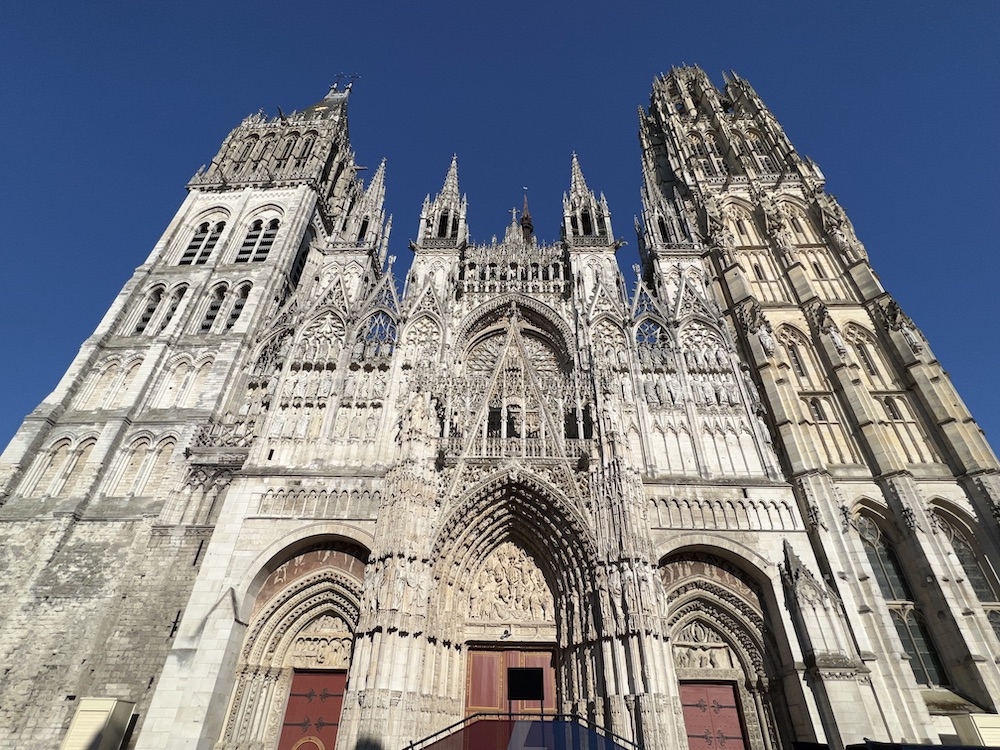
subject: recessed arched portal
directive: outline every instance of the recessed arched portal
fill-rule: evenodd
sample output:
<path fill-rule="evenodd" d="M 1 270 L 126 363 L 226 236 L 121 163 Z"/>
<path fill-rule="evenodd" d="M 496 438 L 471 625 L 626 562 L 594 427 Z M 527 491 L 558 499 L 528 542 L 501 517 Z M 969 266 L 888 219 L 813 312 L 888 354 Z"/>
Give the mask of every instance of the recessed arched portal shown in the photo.
<path fill-rule="evenodd" d="M 332 539 L 292 547 L 268 561 L 254 587 L 257 592 L 239 661 L 228 717 L 218 750 L 252 747 L 275 747 L 279 750 L 333 748 L 336 740 L 359 614 L 362 582 L 368 550 L 352 542 Z"/>
<path fill-rule="evenodd" d="M 667 625 L 683 711 L 684 728 L 690 750 L 705 750 L 725 745 L 763 750 L 778 750 L 790 731 L 790 720 L 783 691 L 781 666 L 783 646 L 778 639 L 762 583 L 721 550 L 687 549 L 672 553 L 660 561 L 660 575 L 665 589 L 668 612 Z"/>
<path fill-rule="evenodd" d="M 461 620 L 465 656 L 463 693 L 466 713 L 493 712 L 557 713 L 580 695 L 579 679 L 581 655 L 571 645 L 581 643 L 593 629 L 590 604 L 596 548 L 579 506 L 544 478 L 518 467 L 509 467 L 477 485 L 455 504 L 436 541 L 438 589 L 444 593 L 437 603 L 436 614 L 444 621 L 450 614 Z M 514 679 L 530 675 L 515 670 L 537 671 L 544 690 L 544 699 L 508 702 L 508 689 Z"/>

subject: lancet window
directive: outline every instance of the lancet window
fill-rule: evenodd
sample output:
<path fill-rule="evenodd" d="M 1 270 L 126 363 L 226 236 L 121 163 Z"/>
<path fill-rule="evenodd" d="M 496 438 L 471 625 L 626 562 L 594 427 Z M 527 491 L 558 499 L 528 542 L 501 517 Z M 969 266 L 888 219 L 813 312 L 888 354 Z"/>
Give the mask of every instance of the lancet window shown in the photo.
<path fill-rule="evenodd" d="M 886 420 L 887 427 L 894 435 L 906 461 L 910 463 L 923 463 L 937 460 L 937 455 L 932 444 L 926 437 L 920 425 L 913 414 L 905 393 L 897 393 L 892 395 L 882 395 L 877 397 L 881 404 Z"/>
<path fill-rule="evenodd" d="M 279 219 L 272 219 L 265 225 L 263 220 L 259 219 L 253 222 L 237 254 L 235 263 L 262 262 L 266 259 L 275 239 L 279 226 Z"/>
<path fill-rule="evenodd" d="M 156 286 L 148 294 L 142 311 L 133 331 L 133 334 L 138 335 L 144 333 L 155 314 L 162 300 L 164 289 L 162 286 Z"/>
<path fill-rule="evenodd" d="M 800 248 L 800 253 L 807 266 L 808 272 L 814 285 L 821 298 L 828 300 L 846 300 L 851 298 L 851 293 L 837 271 L 836 261 L 824 249 L 814 248 Z"/>
<path fill-rule="evenodd" d="M 944 685 L 948 684 L 941 660 L 925 622 L 915 603 L 910 585 L 891 541 L 887 538 L 878 524 L 866 515 L 859 515 L 855 521 L 870 565 L 883 598 L 889 608 L 893 623 L 903 648 L 909 659 L 914 676 L 919 684 Z"/>
<path fill-rule="evenodd" d="M 77 398 L 77 408 L 86 410 L 101 408 L 105 401 L 111 393 L 120 372 L 119 363 L 113 360 L 109 362 L 105 359 L 105 362 L 95 367 L 87 387 L 81 391 Z"/>
<path fill-rule="evenodd" d="M 316 239 L 316 232 L 314 228 L 310 226 L 303 237 L 292 263 L 291 269 L 289 273 L 289 281 L 292 287 L 297 287 L 304 269 L 311 243 Z"/>
<path fill-rule="evenodd" d="M 211 331 L 216 319 L 223 304 L 227 288 L 226 284 L 219 284 L 212 290 L 206 310 L 199 329 L 199 333 L 207 333 Z"/>
<path fill-rule="evenodd" d="M 153 402 L 154 408 L 190 407 L 196 403 L 203 389 L 204 382 L 212 366 L 212 360 L 205 361 L 197 367 L 188 360 L 184 359 L 173 364 L 161 382 L 155 395 Z"/>
<path fill-rule="evenodd" d="M 207 263 L 213 250 L 217 244 L 225 227 L 225 221 L 219 221 L 213 225 L 209 222 L 204 222 L 197 228 L 188 245 L 185 249 L 178 265 L 202 265 Z"/>
<path fill-rule="evenodd" d="M 740 251 L 743 267 L 753 288 L 755 297 L 762 301 L 771 302 L 779 302 L 786 301 L 789 297 L 783 274 L 772 254 L 767 250 L 748 249 Z M 756 239 L 742 239 L 748 244 L 756 244 Z"/>
<path fill-rule="evenodd" d="M 270 154 L 273 149 L 275 141 L 275 136 L 272 134 L 268 134 L 261 139 L 260 146 L 253 158 L 253 165 L 255 170 L 260 163 L 270 156 Z"/>
<path fill-rule="evenodd" d="M 851 323 L 846 330 L 846 337 L 854 352 L 856 361 L 867 384 L 870 389 L 886 389 L 891 385 L 891 381 L 887 379 L 886 375 L 889 371 L 879 352 L 877 344 L 870 333 Z"/>
<path fill-rule="evenodd" d="M 756 168 L 762 173 L 767 174 L 771 174 L 779 172 L 775 161 L 769 153 L 766 145 L 763 141 L 759 134 L 754 131 L 750 131 L 746 137 L 746 142 Z"/>
<path fill-rule="evenodd" d="M 26 489 L 22 493 L 27 497 L 37 497 L 52 494 L 58 479 L 70 458 L 71 441 L 67 438 L 58 441 L 37 459 L 39 467 L 35 472 L 37 478 L 33 481 L 29 478 Z"/>
<path fill-rule="evenodd" d="M 438 225 L 437 238 L 455 238 L 458 234 L 458 216 L 451 217 L 449 210 L 444 210 L 441 214 Z"/>
<path fill-rule="evenodd" d="M 187 285 L 181 285 L 172 291 L 169 304 L 157 328 L 158 333 L 162 333 L 170 323 L 183 297 L 187 290 Z"/>
<path fill-rule="evenodd" d="M 96 439 L 89 439 L 82 442 L 76 449 L 68 467 L 68 471 L 60 489 L 59 494 L 65 497 L 81 496 L 86 490 L 88 473 L 86 468 L 96 444 Z"/>
<path fill-rule="evenodd" d="M 904 651 L 909 657 L 914 676 L 920 684 L 947 685 L 948 681 L 942 663 L 922 614 L 915 609 L 901 608 L 892 610 L 893 620 Z"/>
<path fill-rule="evenodd" d="M 119 497 L 131 495 L 140 496 L 153 496 L 159 490 L 165 476 L 175 443 L 173 437 L 162 440 L 154 447 L 149 437 L 141 437 L 125 450 L 122 455 L 116 477 L 112 477 L 113 485 L 109 495 Z"/>
<path fill-rule="evenodd" d="M 642 367 L 648 370 L 657 369 L 672 364 L 673 354 L 671 350 L 671 343 L 670 336 L 660 323 L 650 318 L 644 318 L 637 326 L 635 336 L 638 356 Z"/>
<path fill-rule="evenodd" d="M 709 158 L 713 161 L 713 165 L 717 174 L 726 174 L 730 171 L 727 163 L 719 144 L 718 135 L 714 132 L 710 131 L 705 134 L 705 143 Z"/>
<path fill-rule="evenodd" d="M 731 229 L 738 245 L 763 245 L 756 221 L 750 213 L 740 206 L 731 205 L 728 210 L 728 215 L 730 219 Z"/>
<path fill-rule="evenodd" d="M 227 331 L 231 329 L 239 319 L 246 304 L 250 290 L 252 285 L 248 282 L 243 284 L 236 290 L 226 323 L 225 328 Z"/>
<path fill-rule="evenodd" d="M 777 337 L 785 351 L 785 362 L 794 375 L 797 385 L 801 388 L 807 390 L 820 390 L 825 384 L 820 375 L 820 371 L 813 355 L 811 346 L 807 340 L 797 331 L 785 325 L 779 331 Z"/>
<path fill-rule="evenodd" d="M 363 357 L 368 359 L 390 356 L 395 348 L 397 337 L 397 327 L 395 321 L 388 313 L 380 311 L 369 317 L 359 334 L 354 354 L 363 353 Z M 356 359 L 362 359 L 356 355 Z"/>
<path fill-rule="evenodd" d="M 256 147 L 258 142 L 257 136 L 249 136 L 243 140 L 240 146 L 240 150 L 234 164 L 233 173 L 238 176 L 245 170 Z"/>
<path fill-rule="evenodd" d="M 952 522 L 939 513 L 935 513 L 934 518 L 940 531 L 946 536 L 965 575 L 966 580 L 980 602 L 1000 611 L 1000 588 L 995 574 L 985 557 L 966 533 L 959 529 L 958 525 Z"/>
<path fill-rule="evenodd" d="M 293 132 L 288 135 L 281 146 L 278 158 L 275 163 L 277 169 L 282 169 L 288 164 L 298 140 L 298 133 Z"/>
<path fill-rule="evenodd" d="M 692 154 L 706 176 L 712 177 L 717 176 L 717 171 L 714 159 L 710 156 L 709 151 L 702 136 L 698 133 L 693 132 L 689 134 L 688 139 Z"/>
<path fill-rule="evenodd" d="M 827 464 L 845 464 L 855 462 L 857 458 L 844 427 L 832 394 L 819 394 L 802 398 L 806 413 L 806 422 L 811 425 L 818 437 L 817 448 L 822 450 L 821 456 Z"/>
<path fill-rule="evenodd" d="M 121 380 L 117 383 L 113 393 L 106 406 L 109 408 L 117 408 L 126 405 L 129 401 L 129 391 L 139 372 L 142 362 L 141 360 L 136 360 L 125 366 L 123 372 Z"/>
<path fill-rule="evenodd" d="M 295 168 L 298 169 L 304 167 L 308 161 L 312 153 L 316 138 L 315 133 L 307 133 L 302 142 L 295 160 Z"/>

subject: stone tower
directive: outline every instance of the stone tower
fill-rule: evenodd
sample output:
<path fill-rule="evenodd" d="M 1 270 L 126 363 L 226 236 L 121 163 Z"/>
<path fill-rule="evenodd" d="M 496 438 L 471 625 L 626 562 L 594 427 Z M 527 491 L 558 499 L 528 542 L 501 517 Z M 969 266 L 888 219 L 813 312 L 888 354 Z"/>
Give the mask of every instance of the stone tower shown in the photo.
<path fill-rule="evenodd" d="M 641 260 L 632 292 L 619 271 L 610 205 L 589 187 L 573 154 L 558 241 L 539 241 L 525 200 L 501 239 L 474 241 L 454 157 L 439 192 L 424 201 L 401 293 L 392 272 L 383 162 L 364 183 L 347 136 L 347 88 L 298 113 L 245 119 L 190 182 L 188 198 L 50 397 L 28 417 L 0 460 L 0 550 L 6 572 L 0 616 L 0 748 L 77 741 L 89 721 L 137 748 L 400 748 L 476 712 L 571 713 L 644 748 L 707 748 L 723 740 L 773 750 L 793 742 L 976 742 L 1000 702 L 1000 606 L 997 461 L 917 328 L 879 284 L 864 249 L 815 164 L 799 156 L 750 84 L 735 76 L 719 91 L 698 68 L 682 68 L 655 80 L 649 110 L 640 110 L 643 216 L 636 221 Z M 505 699 L 510 668 L 536 669 L 546 689 L 542 705 Z"/>

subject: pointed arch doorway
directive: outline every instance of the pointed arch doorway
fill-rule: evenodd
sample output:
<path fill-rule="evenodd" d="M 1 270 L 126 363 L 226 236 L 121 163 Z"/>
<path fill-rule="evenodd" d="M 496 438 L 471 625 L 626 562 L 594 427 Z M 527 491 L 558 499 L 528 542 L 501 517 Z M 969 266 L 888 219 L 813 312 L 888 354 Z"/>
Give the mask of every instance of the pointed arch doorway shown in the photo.
<path fill-rule="evenodd" d="M 682 704 L 682 725 L 690 750 L 744 750 L 779 750 L 793 735 L 789 706 L 792 702 L 784 693 L 781 662 L 790 662 L 780 622 L 771 617 L 764 587 L 740 566 L 707 550 L 689 550 L 679 551 L 660 561 L 660 574 L 666 593 L 671 650 Z"/>
<path fill-rule="evenodd" d="M 283 555 L 284 561 L 273 566 L 270 573 L 261 581 L 239 659 L 227 720 L 216 750 L 241 750 L 248 747 L 270 747 L 279 750 L 331 750 L 335 748 L 360 607 L 361 588 L 368 551 L 353 543 L 330 539 Z"/>

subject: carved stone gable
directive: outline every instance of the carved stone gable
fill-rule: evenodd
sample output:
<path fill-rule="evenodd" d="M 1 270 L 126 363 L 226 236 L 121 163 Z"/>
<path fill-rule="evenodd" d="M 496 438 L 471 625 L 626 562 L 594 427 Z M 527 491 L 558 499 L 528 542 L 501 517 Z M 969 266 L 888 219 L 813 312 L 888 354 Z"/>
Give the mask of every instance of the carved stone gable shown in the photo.
<path fill-rule="evenodd" d="M 522 456 L 565 456 L 564 425 L 564 412 L 571 407 L 571 383 L 564 373 L 565 365 L 560 356 L 547 341 L 530 329 L 522 329 L 522 323 L 515 309 L 505 331 L 488 336 L 474 345 L 466 357 L 471 379 L 477 376 L 485 394 L 477 403 L 470 402 L 476 416 L 466 434 L 466 441 L 462 451 L 465 456 L 513 457 Z"/>

